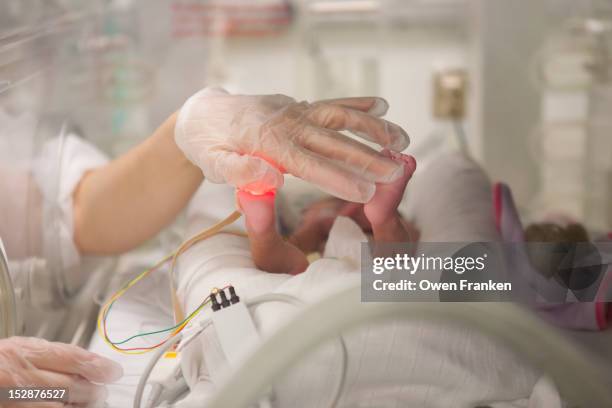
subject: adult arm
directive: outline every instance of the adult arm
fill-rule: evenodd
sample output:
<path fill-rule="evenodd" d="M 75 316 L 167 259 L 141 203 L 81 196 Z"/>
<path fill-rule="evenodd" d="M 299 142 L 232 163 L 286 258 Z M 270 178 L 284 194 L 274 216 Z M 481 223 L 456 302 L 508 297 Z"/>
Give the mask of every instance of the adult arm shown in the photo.
<path fill-rule="evenodd" d="M 74 195 L 74 222 L 75 242 L 82 253 L 111 254 L 127 251 L 155 234 L 173 219 L 186 204 L 201 182 L 204 174 L 212 182 L 229 184 L 256 194 L 282 187 L 284 173 L 290 173 L 314 184 L 330 194 L 350 201 L 367 202 L 374 194 L 375 184 L 392 182 L 401 175 L 402 168 L 373 149 L 341 134 L 341 130 L 349 130 L 365 139 L 392 150 L 400 151 L 407 147 L 409 139 L 405 131 L 397 125 L 379 118 L 387 112 L 388 104 L 382 99 L 373 97 L 340 99 L 312 103 L 300 102 L 283 95 L 231 95 L 219 89 L 205 89 L 191 97 L 181 109 L 180 114 L 173 115 L 147 140 L 120 158 L 85 175 Z"/>
<path fill-rule="evenodd" d="M 132 249 L 157 233 L 165 226 L 170 223 L 185 206 L 203 180 L 202 171 L 190 162 L 178 148 L 174 141 L 174 130 L 177 114 L 175 113 L 158 128 L 153 135 L 122 156 L 102 167 L 93 170 L 85 174 L 74 194 L 74 240 L 80 252 L 86 254 L 116 254 Z"/>

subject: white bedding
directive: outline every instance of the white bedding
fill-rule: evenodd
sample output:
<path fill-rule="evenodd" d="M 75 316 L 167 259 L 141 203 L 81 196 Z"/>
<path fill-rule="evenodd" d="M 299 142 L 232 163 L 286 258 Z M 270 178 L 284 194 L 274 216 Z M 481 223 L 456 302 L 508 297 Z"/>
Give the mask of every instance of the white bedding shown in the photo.
<path fill-rule="evenodd" d="M 343 402 L 358 406 L 470 407 L 481 405 L 503 408 L 516 407 L 559 408 L 558 394 L 517 356 L 474 332 L 460 327 L 442 327 L 422 321 L 368 326 L 346 335 L 349 357 L 348 377 Z M 349 220 L 339 219 L 326 249 L 326 255 L 336 259 L 322 259 L 313 263 L 305 273 L 295 277 L 268 274 L 254 269 L 249 253 L 247 239 L 225 234 L 216 236 L 189 250 L 180 261 L 180 292 L 185 302 L 185 310 L 192 310 L 216 286 L 232 283 L 243 299 L 272 291 L 291 294 L 307 301 L 314 301 L 338 287 L 360 279 L 355 264 L 359 259 L 359 243 L 364 239 Z M 275 389 L 279 407 L 325 407 L 332 393 L 340 365 L 335 345 L 329 345 L 295 368 Z M 183 367 L 190 386 L 208 391 L 202 394 L 192 393 L 192 397 L 208 398 L 222 375 L 226 363 L 210 328 L 201 339 L 191 345 L 183 356 Z M 134 293 L 123 303 L 114 308 L 114 335 L 118 338 L 135 333 L 134 322 L 141 322 L 139 329 L 165 327 L 170 319 L 169 311 L 151 307 L 150 296 L 153 287 L 166 292 L 167 284 L 148 284 L 140 290 L 150 295 L 138 297 Z M 446 230 L 455 234 L 454 239 L 467 231 L 470 240 L 496 233 L 495 229 L 485 221 L 473 219 L 488 204 L 475 202 L 460 208 L 444 202 L 438 188 L 428 197 L 420 195 L 412 210 L 427 207 L 428 218 L 434 216 L 426 200 L 434 194 L 439 209 L 452 208 L 446 219 Z M 234 205 L 233 189 L 223 186 L 205 184 L 191 204 L 189 214 L 190 234 L 223 218 Z M 147 357 L 124 357 L 111 351 L 95 337 L 90 348 L 123 363 L 127 376 L 111 388 L 109 407 L 130 407 L 132 394 Z M 486 178 L 468 163 L 458 161 L 455 168 L 439 176 L 440 181 L 458 186 L 450 189 L 454 195 L 461 195 L 465 180 L 460 180 L 462 168 L 464 176 L 477 177 L 481 199 L 486 200 Z M 294 312 L 293 307 L 279 304 L 261 305 L 253 314 L 262 333 L 269 333 Z M 431 229 L 425 236 L 442 238 L 444 229 Z M 473 222 L 481 222 L 476 229 Z M 451 303 L 439 307 L 452 307 Z"/>
<path fill-rule="evenodd" d="M 162 269 L 137 284 L 113 306 L 108 322 L 108 328 L 111 339 L 115 341 L 125 339 L 135 334 L 153 331 L 161 328 L 170 327 L 174 324 L 170 304 L 169 291 L 168 271 Z M 106 402 L 108 408 L 126 408 L 132 406 L 134 394 L 139 380 L 152 354 L 126 356 L 113 351 L 96 332 L 93 337 L 89 346 L 89 350 L 104 356 L 120 364 L 124 371 L 124 376 L 115 383 L 108 385 L 109 395 Z M 139 255 L 130 255 L 128 259 L 123 259 L 118 266 L 118 271 L 122 272 L 115 279 L 117 288 L 128 280 L 133 274 L 142 272 L 146 267 L 151 265 L 163 256 L 158 250 L 152 253 L 148 253 L 143 257 Z M 134 347 L 151 346 L 156 341 L 162 340 L 164 335 L 147 338 L 129 344 Z"/>
<path fill-rule="evenodd" d="M 349 364 L 346 391 L 342 403 L 363 406 L 472 407 L 497 401 L 513 401 L 498 406 L 525 407 L 539 376 L 515 355 L 473 331 L 459 327 L 443 327 L 420 320 L 421 322 L 381 324 L 364 327 L 345 336 L 349 353 Z M 345 286 L 359 281 L 360 243 L 367 239 L 351 220 L 340 218 L 335 223 L 323 258 L 311 264 L 305 273 L 294 277 L 268 274 L 254 269 L 249 253 L 247 239 L 221 233 L 186 253 L 180 263 L 179 292 L 187 310 L 193 310 L 209 293 L 212 288 L 233 284 L 243 300 L 268 292 L 287 293 L 311 303 Z M 337 380 L 340 361 L 335 345 L 328 345 L 293 369 L 283 381 L 275 387 L 276 401 L 280 407 L 324 407 L 328 404 Z M 191 344 L 182 356 L 184 373 L 191 387 L 197 390 L 183 406 L 202 406 L 222 379 L 227 363 L 216 339 L 214 328 L 209 328 L 201 338 Z M 227 202 L 233 200 L 233 192 L 220 185 L 201 191 L 192 204 L 189 224 L 199 229 L 214 222 L 208 215 L 204 203 L 210 202 L 212 196 Z M 262 336 L 270 333 L 294 313 L 294 307 L 280 304 L 259 306 L 252 314 Z M 453 307 L 450 303 L 439 307 Z"/>

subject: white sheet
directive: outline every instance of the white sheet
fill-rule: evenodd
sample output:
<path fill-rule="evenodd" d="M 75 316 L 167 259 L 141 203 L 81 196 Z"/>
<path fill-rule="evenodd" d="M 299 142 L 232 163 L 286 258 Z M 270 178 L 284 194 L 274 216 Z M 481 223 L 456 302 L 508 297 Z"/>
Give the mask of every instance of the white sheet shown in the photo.
<path fill-rule="evenodd" d="M 401 406 L 440 407 L 471 407 L 492 401 L 519 401 L 507 403 L 505 407 L 525 407 L 539 375 L 521 362 L 519 357 L 473 331 L 459 327 L 442 327 L 421 321 L 408 324 L 396 323 L 364 327 L 346 336 L 349 353 L 349 367 L 344 403 L 360 406 L 395 406 L 398 398 Z M 232 283 L 243 300 L 268 292 L 287 293 L 311 303 L 345 285 L 359 281 L 359 243 L 367 239 L 352 221 L 340 217 L 334 226 L 323 258 L 311 264 L 306 272 L 295 277 L 268 274 L 254 269 L 250 258 L 247 239 L 226 234 L 218 235 L 190 250 L 181 260 L 179 291 L 187 310 L 195 308 L 213 287 L 220 287 Z M 278 407 L 326 407 L 337 381 L 340 362 L 335 345 L 328 345 L 296 367 L 275 389 Z M 199 340 L 192 343 L 182 356 L 184 374 L 192 388 L 207 391 L 192 394 L 183 406 L 201 406 L 210 396 L 214 385 L 222 381 L 227 364 L 214 334 L 214 328 L 210 328 Z M 262 336 L 268 335 L 294 313 L 293 306 L 271 304 L 258 307 L 253 315 Z M 207 216 L 205 203 L 211 202 L 211 194 L 218 200 L 221 195 L 232 198 L 232 191 L 216 187 L 210 190 L 202 190 L 192 204 L 190 223 L 200 228 L 214 221 Z M 439 307 L 453 307 L 450 303 Z"/>
<path fill-rule="evenodd" d="M 365 327 L 346 336 L 349 353 L 349 369 L 344 402 L 360 406 L 391 406 L 472 407 L 479 404 L 498 408 L 517 407 L 541 407 L 532 404 L 543 395 L 550 395 L 550 389 L 536 384 L 539 376 L 515 356 L 482 336 L 462 328 L 441 327 L 422 321 L 408 325 L 395 323 Z M 186 309 L 190 310 L 207 295 L 212 287 L 232 282 L 243 299 L 271 291 L 289 293 L 311 302 L 338 286 L 360 278 L 355 272 L 356 244 L 363 239 L 346 220 L 339 220 L 328 243 L 326 254 L 340 259 L 323 259 L 313 263 L 306 273 L 296 277 L 268 274 L 254 269 L 245 239 L 228 235 L 216 236 L 187 252 L 180 262 L 180 290 L 185 300 Z M 339 362 L 335 346 L 329 345 L 295 369 L 276 388 L 280 407 L 327 406 L 338 372 Z M 201 397 L 207 398 L 224 367 L 224 359 L 218 348 L 213 332 L 209 331 L 183 355 L 185 373 L 192 387 L 206 390 Z M 150 296 L 153 288 L 168 288 L 164 283 L 145 286 L 141 300 L 137 296 L 114 308 L 115 321 L 123 323 L 112 331 L 118 337 L 134 333 L 134 322 L 143 322 L 141 329 L 167 325 L 171 315 L 151 307 Z M 205 184 L 193 201 L 189 213 L 190 233 L 219 220 L 234 206 L 233 191 L 223 186 Z M 147 358 L 124 357 L 111 351 L 95 337 L 91 349 L 123 363 L 127 376 L 111 388 L 110 407 L 129 407 L 137 378 Z M 280 305 L 262 305 L 254 314 L 262 333 L 269 333 L 293 313 L 293 307 Z M 456 213 L 453 225 L 447 224 L 457 234 L 470 225 L 467 219 Z M 466 212 L 481 213 L 486 204 L 463 207 Z M 459 165 L 467 169 L 463 174 L 475 174 L 481 181 L 487 179 L 460 161 Z M 444 173 L 442 178 L 460 185 L 466 180 L 455 180 L 451 173 Z M 546 408 L 559 408 L 549 397 Z M 207 366 L 197 355 L 205 351 Z M 494 229 L 482 224 L 485 232 L 494 234 Z M 486 401 L 513 401 L 492 404 Z M 422 204 L 427 197 L 419 195 Z M 453 307 L 449 304 L 439 307 Z"/>
<path fill-rule="evenodd" d="M 161 269 L 135 285 L 131 290 L 114 305 L 108 320 L 108 328 L 111 339 L 117 341 L 127 338 L 137 333 L 148 332 L 174 325 L 170 303 L 168 273 L 167 269 Z M 126 408 L 132 406 L 134 394 L 139 380 L 152 354 L 127 356 L 113 351 L 96 332 L 93 337 L 89 346 L 89 350 L 106 357 L 120 364 L 124 371 L 124 376 L 115 383 L 108 385 L 109 395 L 106 402 L 108 408 Z M 158 251 L 154 251 L 145 254 L 139 253 L 129 255 L 122 258 L 117 268 L 119 273 L 115 278 L 113 287 L 117 288 L 155 262 L 164 255 Z M 135 347 L 149 346 L 164 338 L 164 334 L 141 339 L 129 345 Z"/>

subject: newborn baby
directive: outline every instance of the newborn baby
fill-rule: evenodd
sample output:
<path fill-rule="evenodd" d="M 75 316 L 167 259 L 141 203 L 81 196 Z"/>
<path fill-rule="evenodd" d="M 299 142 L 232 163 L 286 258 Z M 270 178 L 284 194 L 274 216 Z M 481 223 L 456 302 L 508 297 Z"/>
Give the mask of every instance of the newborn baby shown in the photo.
<path fill-rule="evenodd" d="M 366 232 L 371 232 L 375 242 L 406 242 L 416 240 L 416 230 L 400 216 L 397 209 L 402 199 L 407 184 L 416 168 L 415 158 L 402 154 L 386 151 L 382 153 L 399 163 L 403 163 L 404 174 L 394 182 L 389 184 L 379 184 L 372 200 L 365 204 L 348 203 L 334 198 L 322 200 L 312 205 L 305 211 L 301 225 L 286 241 L 277 230 L 274 203 L 275 193 L 256 196 L 244 191 L 238 192 L 238 203 L 246 218 L 246 224 L 253 261 L 258 268 L 268 272 L 277 273 L 298 274 L 306 270 L 309 264 L 306 255 L 314 252 L 321 251 L 336 216 L 349 216 Z"/>
<path fill-rule="evenodd" d="M 305 211 L 300 224 L 286 240 L 278 231 L 274 194 L 255 196 L 242 192 L 238 194 L 238 203 L 245 217 L 229 227 L 227 233 L 220 233 L 196 245 L 180 257 L 177 272 L 179 297 L 186 311 L 195 310 L 214 288 L 233 284 L 242 302 L 269 293 L 292 295 L 309 305 L 360 283 L 361 244 L 369 239 L 366 234 L 371 233 L 376 242 L 398 242 L 415 241 L 418 234 L 398 213 L 397 209 L 416 166 L 413 157 L 386 152 L 387 156 L 404 163 L 404 175 L 392 184 L 378 185 L 374 198 L 365 205 L 327 199 L 317 202 Z M 498 342 L 465 327 L 420 319 L 412 321 L 399 320 L 374 322 L 344 333 L 348 354 L 348 364 L 341 406 L 375 406 L 472 407 L 480 405 L 497 406 L 490 401 L 512 401 L 530 396 L 539 375 L 517 355 Z M 437 179 L 427 185 L 435 187 L 416 191 L 410 198 L 419 200 L 415 217 L 421 228 L 421 241 L 451 239 L 493 240 L 497 235 L 493 222 L 474 226 L 472 214 L 489 214 L 491 208 L 489 182 L 479 170 L 459 156 L 434 169 Z M 340 374 L 342 359 L 335 342 L 329 342 L 305 356 L 274 384 L 274 407 L 328 407 Z M 233 368 L 220 346 L 215 327 L 211 326 L 187 346 L 181 354 L 182 371 L 192 393 L 178 407 L 205 406 Z M 233 188 L 208 183 L 196 194 L 187 212 L 188 237 L 224 219 L 235 204 L 236 198 Z M 268 302 L 249 309 L 261 339 L 265 339 L 294 317 L 299 308 L 282 302 Z M 460 197 L 465 191 L 471 195 L 464 208 L 450 198 Z M 482 198 L 466 187 L 467 181 L 482 187 Z M 321 258 L 308 264 L 306 253 L 321 252 Z M 504 407 L 526 407 L 528 403 L 524 400 L 517 404 L 505 403 Z M 245 341 L 241 344 L 247 352 L 258 346 Z M 445 190 L 437 187 L 442 182 L 451 186 Z M 206 319 L 213 312 L 206 310 L 201 317 Z M 248 239 L 234 232 L 247 231 Z M 451 304 L 438 304 L 440 308 L 453 308 Z M 430 219 L 438 221 L 435 227 Z"/>

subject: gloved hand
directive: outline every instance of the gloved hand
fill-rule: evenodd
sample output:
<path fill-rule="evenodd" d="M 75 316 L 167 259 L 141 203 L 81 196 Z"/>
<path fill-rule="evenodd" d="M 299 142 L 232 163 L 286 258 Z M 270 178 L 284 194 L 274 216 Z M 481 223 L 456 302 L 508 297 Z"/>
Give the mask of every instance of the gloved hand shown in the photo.
<path fill-rule="evenodd" d="M 30 387 L 41 388 L 67 388 L 69 402 L 51 402 L 39 403 L 27 402 L 28 407 L 52 408 L 65 406 L 78 407 L 103 406 L 107 393 L 105 387 L 93 383 L 108 383 L 119 379 L 122 375 L 122 368 L 118 364 L 78 347 L 66 344 L 49 342 L 35 338 L 14 337 L 0 340 L 0 388 Z M 7 401 L 0 401 L 0 408 L 18 408 L 27 406 L 23 403 L 11 403 Z"/>
<path fill-rule="evenodd" d="M 338 130 L 349 130 L 361 137 L 393 150 L 400 151 L 408 146 L 409 136 L 398 126 L 377 117 L 385 114 L 388 107 L 386 102 L 379 98 L 349 98 L 312 103 L 300 102 L 283 95 L 250 96 L 229 94 L 220 88 L 211 89 L 207 88 L 192 96 L 180 110 L 175 129 L 175 141 L 190 161 L 201 168 L 206 178 L 215 183 L 227 183 L 255 194 L 259 194 L 283 186 L 283 173 L 289 173 L 313 183 L 331 194 L 349 201 L 366 202 L 374 195 L 375 183 L 392 182 L 402 175 L 403 169 L 399 165 L 365 145 L 341 134 Z"/>

